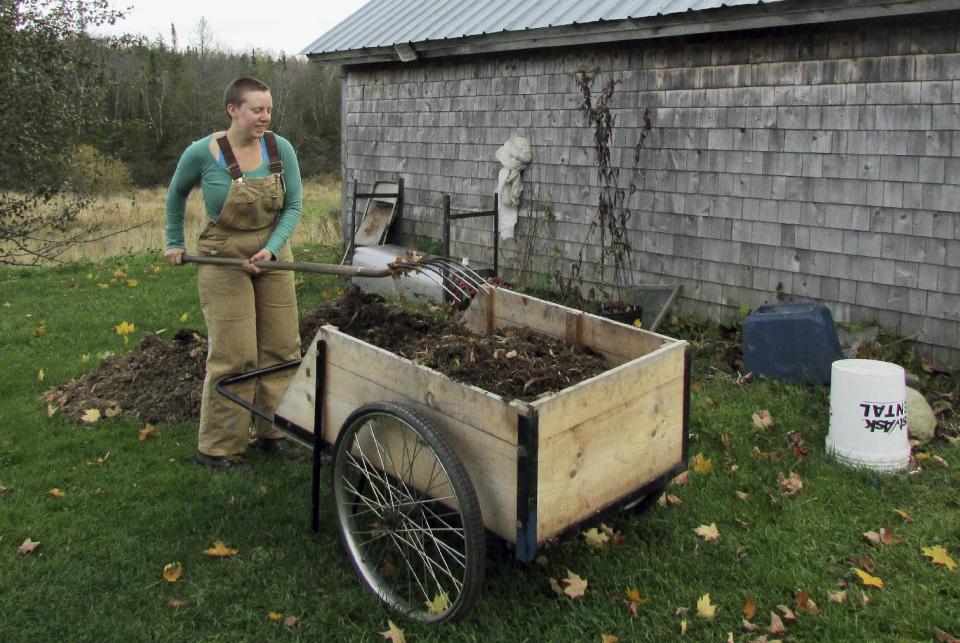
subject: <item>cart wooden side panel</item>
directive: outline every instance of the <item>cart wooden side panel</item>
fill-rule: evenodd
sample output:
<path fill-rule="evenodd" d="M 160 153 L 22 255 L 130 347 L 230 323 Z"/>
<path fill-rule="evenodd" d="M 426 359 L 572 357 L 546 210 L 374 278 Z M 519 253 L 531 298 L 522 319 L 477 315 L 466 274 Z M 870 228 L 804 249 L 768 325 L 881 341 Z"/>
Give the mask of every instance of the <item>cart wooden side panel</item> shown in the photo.
<path fill-rule="evenodd" d="M 485 526 L 498 535 L 512 542 L 516 539 L 517 417 L 527 408 L 523 405 L 508 404 L 500 397 L 471 386 L 452 381 L 444 375 L 345 334 L 330 326 L 324 326 L 315 339 L 325 341 L 326 348 L 323 440 L 332 444 L 348 415 L 364 404 L 379 401 L 393 401 L 411 406 L 426 417 L 449 443 L 464 464 L 477 493 Z M 275 414 L 313 432 L 316 348 L 315 340 Z"/>
<path fill-rule="evenodd" d="M 638 358 L 535 405 L 540 419 L 537 512 L 537 539 L 541 542 L 605 508 L 683 464 L 684 452 L 683 408 L 685 343 L 667 344 L 651 354 Z"/>

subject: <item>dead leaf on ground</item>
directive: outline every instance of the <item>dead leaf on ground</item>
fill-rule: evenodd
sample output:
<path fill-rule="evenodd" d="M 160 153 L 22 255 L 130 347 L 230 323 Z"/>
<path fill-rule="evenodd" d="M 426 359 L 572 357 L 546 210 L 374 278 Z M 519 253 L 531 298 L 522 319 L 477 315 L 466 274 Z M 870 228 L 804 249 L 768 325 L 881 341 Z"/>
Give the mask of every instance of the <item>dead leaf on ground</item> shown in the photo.
<path fill-rule="evenodd" d="M 715 617 L 718 608 L 719 607 L 711 603 L 709 592 L 700 597 L 697 602 L 697 616 L 702 619 L 711 620 Z"/>
<path fill-rule="evenodd" d="M 704 404 L 707 406 L 712 407 L 716 405 L 716 403 L 714 399 L 710 397 L 705 397 L 704 400 Z"/>
<path fill-rule="evenodd" d="M 744 631 L 751 632 L 755 632 L 759 630 L 759 626 L 746 619 L 742 619 L 741 627 Z"/>
<path fill-rule="evenodd" d="M 755 600 L 752 596 L 748 596 L 741 610 L 745 616 L 746 620 L 752 621 L 756 614 L 757 609 L 757 605 Z"/>
<path fill-rule="evenodd" d="M 721 443 L 723 448 L 725 452 L 730 453 L 732 448 L 730 435 L 725 431 L 721 436 Z"/>
<path fill-rule="evenodd" d="M 933 547 L 923 547 L 921 551 L 923 555 L 930 558 L 932 563 L 944 566 L 949 570 L 953 571 L 957 569 L 957 565 L 944 547 L 938 545 Z"/>
<path fill-rule="evenodd" d="M 13 488 L 2 485 L 0 485 L 0 494 L 12 493 L 14 490 Z"/>
<path fill-rule="evenodd" d="M 803 482 L 801 477 L 794 472 L 790 472 L 789 476 L 786 476 L 782 473 L 778 474 L 778 485 L 780 492 L 790 498 L 794 498 L 803 490 Z"/>
<path fill-rule="evenodd" d="M 775 612 L 770 612 L 771 622 L 768 631 L 771 634 L 777 636 L 782 635 L 786 633 L 786 629 L 782 620 Z"/>
<path fill-rule="evenodd" d="M 608 537 L 611 544 L 616 545 L 622 545 L 625 539 L 623 533 L 610 527 L 604 523 L 601 522 L 600 531 Z"/>
<path fill-rule="evenodd" d="M 936 627 L 933 627 L 933 631 L 935 639 L 940 643 L 960 643 L 960 639 Z"/>
<path fill-rule="evenodd" d="M 685 618 L 680 621 L 680 632 L 681 636 L 686 636 L 688 629 L 688 622 Z"/>
<path fill-rule="evenodd" d="M 686 484 L 688 480 L 689 476 L 689 470 L 685 470 L 672 479 L 672 483 L 678 486 L 682 486 Z"/>
<path fill-rule="evenodd" d="M 290 615 L 292 616 L 287 616 L 284 620 L 284 625 L 289 628 L 294 628 L 298 626 L 300 622 L 298 617 Z"/>
<path fill-rule="evenodd" d="M 942 466 L 948 468 L 950 467 L 949 463 L 943 458 L 942 457 L 937 455 L 934 455 L 930 458 L 935 462 L 936 462 Z"/>
<path fill-rule="evenodd" d="M 628 602 L 638 605 L 645 604 L 648 600 L 642 597 L 637 588 L 628 588 L 625 593 L 625 597 Z"/>
<path fill-rule="evenodd" d="M 872 574 L 876 569 L 876 565 L 872 559 L 867 556 L 861 556 L 859 557 L 851 557 L 848 559 L 852 566 L 861 568 Z"/>
<path fill-rule="evenodd" d="M 96 467 L 102 466 L 107 463 L 110 456 L 110 452 L 108 452 L 103 456 L 97 456 L 94 460 L 87 462 L 87 466 Z"/>
<path fill-rule="evenodd" d="M 881 589 L 885 586 L 883 580 L 870 574 L 870 573 L 862 569 L 854 567 L 853 570 L 860 579 L 864 586 L 871 587 L 876 587 Z"/>
<path fill-rule="evenodd" d="M 430 615 L 439 615 L 446 611 L 449 607 L 449 600 L 446 592 L 441 592 L 435 596 L 433 600 L 424 601 Z"/>
<path fill-rule="evenodd" d="M 575 599 L 583 597 L 588 586 L 588 581 L 582 578 L 578 575 L 568 570 L 568 577 L 561 579 L 564 594 L 571 599 Z"/>
<path fill-rule="evenodd" d="M 120 414 L 122 410 L 120 406 L 116 404 L 112 404 L 105 409 L 103 413 L 104 417 L 108 418 L 108 419 Z"/>
<path fill-rule="evenodd" d="M 828 601 L 832 603 L 842 604 L 846 603 L 847 597 L 847 593 L 844 589 L 839 591 L 832 591 L 828 592 Z"/>
<path fill-rule="evenodd" d="M 405 643 L 405 637 L 403 629 L 396 626 L 392 620 L 388 620 L 388 630 L 380 633 L 383 639 L 392 641 L 392 643 Z"/>
<path fill-rule="evenodd" d="M 17 555 L 27 555 L 33 552 L 41 543 L 32 541 L 30 538 L 26 538 L 23 542 L 17 549 Z"/>
<path fill-rule="evenodd" d="M 211 548 L 204 550 L 203 554 L 210 557 L 227 558 L 235 556 L 239 550 L 227 547 L 224 542 L 220 540 L 216 540 Z"/>
<path fill-rule="evenodd" d="M 58 407 L 52 404 L 53 403 L 48 403 L 47 406 L 47 413 L 48 417 L 51 417 L 57 413 Z"/>
<path fill-rule="evenodd" d="M 907 512 L 900 509 L 894 509 L 894 512 L 902 517 L 906 523 L 913 523 L 913 519 Z"/>
<path fill-rule="evenodd" d="M 80 418 L 83 423 L 91 424 L 96 422 L 100 420 L 101 414 L 99 409 L 93 408 L 84 411 Z"/>
<path fill-rule="evenodd" d="M 692 469 L 699 474 L 705 474 L 710 472 L 712 468 L 712 460 L 708 458 L 704 457 L 702 453 L 698 453 L 694 456 Z"/>
<path fill-rule="evenodd" d="M 139 441 L 143 442 L 149 439 L 154 439 L 159 437 L 159 433 L 155 426 L 148 423 L 143 429 L 139 430 L 138 435 Z"/>
<path fill-rule="evenodd" d="M 188 604 L 190 601 L 179 599 L 171 599 L 165 602 L 166 606 L 174 609 L 182 607 Z"/>
<path fill-rule="evenodd" d="M 801 589 L 796 592 L 797 612 L 804 613 L 811 615 L 815 615 L 819 613 L 819 608 L 815 602 L 810 597 L 808 593 L 805 590 Z"/>
<path fill-rule="evenodd" d="M 584 539 L 587 545 L 593 548 L 599 549 L 604 547 L 608 543 L 610 539 L 608 535 L 600 531 L 595 527 L 583 532 Z"/>
<path fill-rule="evenodd" d="M 752 414 L 753 425 L 760 430 L 764 430 L 773 426 L 774 424 L 774 420 L 772 415 L 767 409 L 761 409 Z"/>
<path fill-rule="evenodd" d="M 164 580 L 168 583 L 176 583 L 181 577 L 183 572 L 181 563 L 177 562 L 173 563 L 169 563 L 164 566 L 162 575 Z"/>
<path fill-rule="evenodd" d="M 894 537 L 892 529 L 883 527 L 876 531 L 863 532 L 863 536 L 866 541 L 872 545 L 877 546 L 893 546 L 891 545 L 902 543 L 904 540 Z"/>
<path fill-rule="evenodd" d="M 53 488 L 48 491 L 50 496 L 57 498 L 61 498 L 65 496 L 65 492 L 64 492 L 58 488 Z"/>
<path fill-rule="evenodd" d="M 782 454 L 779 450 L 775 450 L 768 452 L 761 451 L 758 446 L 753 446 L 752 453 L 756 459 L 773 463 L 779 463 L 782 459 Z"/>
<path fill-rule="evenodd" d="M 719 540 L 720 535 L 715 523 L 711 523 L 710 525 L 702 525 L 694 529 L 695 533 L 706 541 Z"/>
<path fill-rule="evenodd" d="M 683 500 L 676 496 L 668 493 L 663 493 L 658 500 L 658 504 L 663 507 L 677 506 L 683 504 Z"/>
<path fill-rule="evenodd" d="M 273 611 L 269 611 L 267 615 L 268 620 L 275 623 L 282 621 L 282 614 Z"/>
<path fill-rule="evenodd" d="M 781 604 L 776 606 L 781 612 L 783 614 L 783 618 L 788 621 L 795 621 L 797 617 L 793 610 L 786 605 Z"/>
<path fill-rule="evenodd" d="M 734 492 L 738 500 L 745 502 L 749 499 L 749 494 L 746 493 L 738 490 Z"/>

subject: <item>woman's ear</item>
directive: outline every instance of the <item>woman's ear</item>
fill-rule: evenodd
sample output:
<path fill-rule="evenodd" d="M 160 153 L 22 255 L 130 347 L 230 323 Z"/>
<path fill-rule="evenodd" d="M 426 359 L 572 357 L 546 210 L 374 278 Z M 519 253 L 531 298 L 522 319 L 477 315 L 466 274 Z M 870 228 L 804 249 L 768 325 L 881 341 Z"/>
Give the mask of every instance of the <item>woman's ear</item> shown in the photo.
<path fill-rule="evenodd" d="M 231 120 L 234 119 L 238 110 L 238 106 L 231 103 L 226 104 L 226 111 Z"/>

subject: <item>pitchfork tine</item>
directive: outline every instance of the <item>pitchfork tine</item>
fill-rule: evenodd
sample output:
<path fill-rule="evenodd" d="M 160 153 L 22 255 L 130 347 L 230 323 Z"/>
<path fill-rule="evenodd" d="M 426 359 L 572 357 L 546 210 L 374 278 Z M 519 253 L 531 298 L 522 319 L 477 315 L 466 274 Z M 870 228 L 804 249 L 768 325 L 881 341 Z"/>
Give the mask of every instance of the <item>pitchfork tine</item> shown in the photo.
<path fill-rule="evenodd" d="M 439 264 L 441 270 L 448 271 L 462 279 L 477 291 L 490 289 L 490 287 L 480 275 L 471 269 L 462 265 L 457 262 L 447 258 L 438 258 L 425 259 L 420 263 L 425 263 L 430 265 Z"/>
<path fill-rule="evenodd" d="M 443 276 L 434 266 L 428 265 L 414 265 L 417 264 L 422 264 L 422 262 L 416 262 L 407 266 L 414 271 L 423 274 L 430 279 L 439 285 L 458 305 L 471 298 L 470 294 L 448 279 Z M 447 282 L 462 293 L 462 295 L 458 295 L 447 286 Z"/>

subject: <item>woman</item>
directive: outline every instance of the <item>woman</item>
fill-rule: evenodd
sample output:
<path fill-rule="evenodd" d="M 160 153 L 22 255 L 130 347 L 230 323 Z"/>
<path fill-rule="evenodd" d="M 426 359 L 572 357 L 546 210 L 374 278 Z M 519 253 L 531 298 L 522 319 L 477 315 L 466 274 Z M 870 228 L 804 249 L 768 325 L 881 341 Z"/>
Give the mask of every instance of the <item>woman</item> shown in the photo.
<path fill-rule="evenodd" d="M 248 445 L 252 414 L 215 393 L 216 383 L 225 376 L 300 358 L 298 318 L 293 272 L 260 270 L 252 262 L 294 259 L 287 243 L 301 216 L 301 181 L 295 152 L 289 142 L 267 130 L 271 119 L 272 99 L 268 86 L 256 79 L 242 76 L 227 86 L 223 102 L 231 123 L 227 131 L 214 133 L 190 145 L 180 158 L 167 195 L 165 259 L 173 266 L 181 265 L 184 252 L 184 216 L 186 200 L 194 186 L 201 185 L 208 220 L 199 237 L 197 253 L 245 259 L 242 268 L 199 264 L 197 274 L 200 301 L 207 326 L 209 344 L 201 406 L 197 459 L 198 464 L 226 470 L 243 464 L 242 456 Z M 261 381 L 237 385 L 234 391 L 262 408 L 274 409 L 288 386 L 293 372 L 284 371 Z M 277 428 L 257 417 L 255 447 L 280 456 L 289 453 Z"/>

